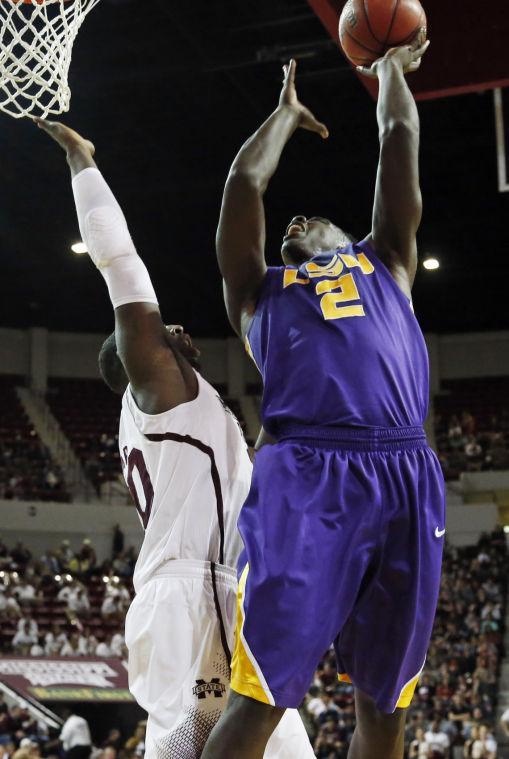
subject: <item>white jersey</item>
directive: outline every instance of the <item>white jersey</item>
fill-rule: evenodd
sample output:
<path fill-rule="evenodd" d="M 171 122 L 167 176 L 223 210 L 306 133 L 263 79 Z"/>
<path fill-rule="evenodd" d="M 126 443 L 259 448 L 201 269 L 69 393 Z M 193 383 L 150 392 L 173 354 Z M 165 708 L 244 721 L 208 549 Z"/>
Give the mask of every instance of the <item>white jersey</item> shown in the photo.
<path fill-rule="evenodd" d="M 145 536 L 134 574 L 134 587 L 137 592 L 163 563 L 176 559 L 210 561 L 235 568 L 241 547 L 241 541 L 237 529 L 238 514 L 249 491 L 252 469 L 246 443 L 238 421 L 210 384 L 198 374 L 198 394 L 196 398 L 169 411 L 154 415 L 145 414 L 137 406 L 130 388 L 124 394 L 120 420 L 119 445 L 124 475 L 145 530 Z"/>

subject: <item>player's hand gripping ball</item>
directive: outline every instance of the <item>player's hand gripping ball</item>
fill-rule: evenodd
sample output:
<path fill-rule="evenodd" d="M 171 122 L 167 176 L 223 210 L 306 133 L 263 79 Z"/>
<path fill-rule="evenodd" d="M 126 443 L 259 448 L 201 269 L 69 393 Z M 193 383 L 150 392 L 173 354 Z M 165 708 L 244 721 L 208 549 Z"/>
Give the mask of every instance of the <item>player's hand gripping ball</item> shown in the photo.
<path fill-rule="evenodd" d="M 410 44 L 414 41 L 421 30 L 426 28 L 426 15 L 419 0 L 348 0 L 343 9 L 339 24 L 339 35 L 342 48 L 347 58 L 356 66 L 368 67 L 376 60 L 384 56 L 389 49 Z"/>

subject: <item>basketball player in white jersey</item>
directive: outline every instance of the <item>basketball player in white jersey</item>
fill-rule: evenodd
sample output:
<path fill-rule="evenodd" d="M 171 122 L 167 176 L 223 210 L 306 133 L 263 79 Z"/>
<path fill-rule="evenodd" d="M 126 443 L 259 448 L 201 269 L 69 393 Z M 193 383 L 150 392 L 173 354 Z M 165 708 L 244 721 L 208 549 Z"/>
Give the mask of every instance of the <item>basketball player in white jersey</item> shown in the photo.
<path fill-rule="evenodd" d="M 74 131 L 58 123 L 35 120 L 66 152 L 71 178 L 81 234 L 91 258 L 104 277 L 115 312 L 115 332 L 103 345 L 99 359 L 102 376 L 113 391 L 123 394 L 119 443 L 124 474 L 146 532 L 134 575 L 135 597 L 126 620 L 130 690 L 149 715 L 146 742 L 146 759 L 198 759 L 211 730 L 226 706 L 230 676 L 230 659 L 235 625 L 236 589 L 236 565 L 241 543 L 236 529 L 237 515 L 251 485 L 251 463 L 239 424 L 211 386 L 193 368 L 198 352 L 182 328 L 164 326 L 150 277 L 133 244 L 122 211 L 93 160 L 94 146 Z M 289 711 L 267 745 L 266 758 L 301 759 L 315 756 L 297 711 Z"/>

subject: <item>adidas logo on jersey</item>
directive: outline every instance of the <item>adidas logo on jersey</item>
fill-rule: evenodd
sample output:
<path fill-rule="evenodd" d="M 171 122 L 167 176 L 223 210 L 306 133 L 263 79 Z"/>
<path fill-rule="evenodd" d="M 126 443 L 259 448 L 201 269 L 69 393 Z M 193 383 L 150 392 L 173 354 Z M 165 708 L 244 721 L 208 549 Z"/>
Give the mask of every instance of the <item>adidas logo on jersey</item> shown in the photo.
<path fill-rule="evenodd" d="M 210 682 L 200 679 L 196 679 L 196 686 L 192 689 L 193 694 L 199 698 L 197 699 L 204 699 L 209 695 L 213 694 L 215 698 L 222 698 L 226 691 L 225 684 L 221 683 L 219 678 L 212 678 Z"/>

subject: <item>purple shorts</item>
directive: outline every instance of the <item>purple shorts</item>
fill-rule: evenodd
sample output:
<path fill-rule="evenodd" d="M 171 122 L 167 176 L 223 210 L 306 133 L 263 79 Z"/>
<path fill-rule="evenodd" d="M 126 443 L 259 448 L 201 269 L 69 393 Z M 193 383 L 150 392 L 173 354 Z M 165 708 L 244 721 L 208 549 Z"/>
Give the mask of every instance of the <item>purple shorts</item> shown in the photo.
<path fill-rule="evenodd" d="M 389 713 L 409 705 L 425 660 L 438 598 L 445 527 L 445 504 L 443 476 L 437 458 L 428 445 L 422 428 L 366 429 L 290 429 L 275 446 L 266 446 L 257 454 L 251 490 L 238 522 L 245 548 L 239 563 L 239 587 L 236 642 L 232 666 L 232 688 L 237 692 L 263 702 L 282 707 L 296 707 L 301 703 L 323 654 L 334 641 L 340 674 L 373 699 L 380 710 Z"/>

